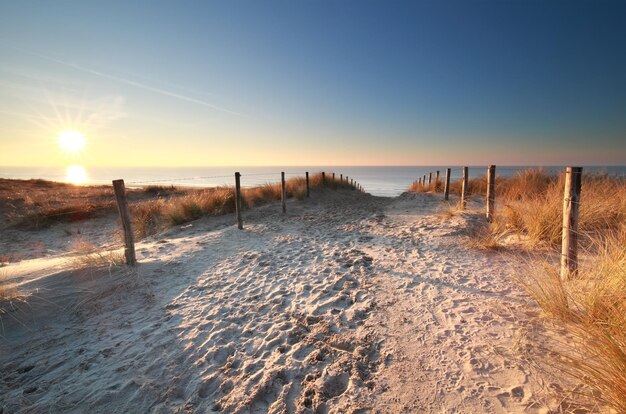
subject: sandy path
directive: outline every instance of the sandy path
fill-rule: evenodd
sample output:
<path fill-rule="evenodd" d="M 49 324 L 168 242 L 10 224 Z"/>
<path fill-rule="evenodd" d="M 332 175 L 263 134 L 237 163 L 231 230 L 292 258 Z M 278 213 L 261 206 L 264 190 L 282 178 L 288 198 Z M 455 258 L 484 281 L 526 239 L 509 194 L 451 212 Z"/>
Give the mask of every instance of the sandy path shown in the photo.
<path fill-rule="evenodd" d="M 61 272 L 24 286 L 38 291 L 26 305 L 4 318 L 4 338 L 0 340 L 0 412 L 369 412 L 520 412 L 529 407 L 534 392 L 524 367 L 519 365 L 514 348 L 528 318 L 523 296 L 511 283 L 510 271 L 502 258 L 466 250 L 459 242 L 463 218 L 442 221 L 432 214 L 441 201 L 427 196 L 405 196 L 391 200 L 356 194 L 328 192 L 303 202 L 290 202 L 287 216 L 280 215 L 275 204 L 246 213 L 244 232 L 238 231 L 229 219 L 204 219 L 140 245 L 137 252 L 142 264 L 133 274 L 120 270 L 113 273 Z"/>
<path fill-rule="evenodd" d="M 381 216 L 367 227 L 373 238 L 367 251 L 374 257 L 375 271 L 373 295 L 380 307 L 366 323 L 377 337 L 386 338 L 381 350 L 385 363 L 376 377 L 376 386 L 383 393 L 368 397 L 378 412 L 529 412 L 545 410 L 533 395 L 537 387 L 531 377 L 529 368 L 521 361 L 519 349 L 527 329 L 537 316 L 527 298 L 513 282 L 514 270 L 505 256 L 469 250 L 460 238 L 468 220 L 476 220 L 476 216 L 443 219 L 434 213 L 441 200 L 437 197 L 406 195 L 392 202 Z"/>

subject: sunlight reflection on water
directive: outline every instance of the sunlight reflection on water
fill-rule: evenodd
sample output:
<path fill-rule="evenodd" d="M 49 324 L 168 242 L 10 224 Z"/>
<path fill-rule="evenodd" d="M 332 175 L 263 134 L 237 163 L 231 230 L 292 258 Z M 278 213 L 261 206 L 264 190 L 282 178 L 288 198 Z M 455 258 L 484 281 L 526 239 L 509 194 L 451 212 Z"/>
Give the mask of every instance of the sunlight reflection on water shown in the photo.
<path fill-rule="evenodd" d="M 66 172 L 64 181 L 68 183 L 80 185 L 86 183 L 88 180 L 87 172 L 83 166 L 75 165 L 70 166 L 66 167 Z"/>

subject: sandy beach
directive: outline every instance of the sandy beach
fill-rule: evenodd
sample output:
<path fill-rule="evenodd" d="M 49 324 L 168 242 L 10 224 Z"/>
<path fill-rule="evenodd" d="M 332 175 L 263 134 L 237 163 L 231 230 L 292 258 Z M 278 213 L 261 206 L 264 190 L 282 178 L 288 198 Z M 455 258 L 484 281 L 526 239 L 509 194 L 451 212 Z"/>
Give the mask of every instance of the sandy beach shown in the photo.
<path fill-rule="evenodd" d="M 626 23 L 626 1 L 553 0 L 265 1 L 25 1 L 4 1 L 0 7 L 0 414 L 150 414 L 213 413 L 236 414 L 626 414 Z"/>
<path fill-rule="evenodd" d="M 505 254 L 468 249 L 464 240 L 467 227 L 479 219 L 478 212 L 442 218 L 442 195 L 406 193 L 396 198 L 374 197 L 360 192 L 318 190 L 308 201 L 289 200 L 287 215 L 280 214 L 280 204 L 271 204 L 245 212 L 243 232 L 237 229 L 232 216 L 203 218 L 144 240 L 137 245 L 138 268 L 67 270 L 67 256 L 51 256 L 23 261 L 3 267 L 5 281 L 16 281 L 29 298 L 2 316 L 0 404 L 4 412 L 225 412 L 229 413 L 460 412 L 546 412 L 556 404 L 545 389 L 562 389 L 533 371 L 522 356 L 525 338 L 539 314 L 535 306 L 513 279 L 514 270 Z"/>

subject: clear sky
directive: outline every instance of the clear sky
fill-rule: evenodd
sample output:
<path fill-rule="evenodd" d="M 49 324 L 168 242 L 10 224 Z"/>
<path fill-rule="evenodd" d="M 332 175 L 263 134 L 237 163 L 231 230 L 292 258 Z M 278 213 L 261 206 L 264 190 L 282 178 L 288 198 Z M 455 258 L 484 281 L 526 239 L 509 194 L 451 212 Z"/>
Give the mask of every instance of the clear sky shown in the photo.
<path fill-rule="evenodd" d="M 256 1 L 0 1 L 0 165 L 51 166 L 77 162 L 90 166 L 314 165 L 543 164 L 626 165 L 626 2 L 594 1 L 350 1 L 346 0 Z M 78 155 L 61 149 L 57 143 L 60 131 L 74 129 L 86 136 L 86 146 Z"/>

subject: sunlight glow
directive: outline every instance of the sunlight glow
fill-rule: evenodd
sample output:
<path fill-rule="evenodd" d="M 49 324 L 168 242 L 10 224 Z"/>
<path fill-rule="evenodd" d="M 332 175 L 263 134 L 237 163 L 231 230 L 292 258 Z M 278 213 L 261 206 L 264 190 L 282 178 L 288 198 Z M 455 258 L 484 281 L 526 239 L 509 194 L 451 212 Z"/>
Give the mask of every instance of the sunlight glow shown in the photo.
<path fill-rule="evenodd" d="M 65 130 L 60 133 L 58 137 L 58 143 L 61 149 L 66 152 L 73 154 L 77 154 L 83 150 L 86 144 L 85 136 L 80 132 L 76 130 Z"/>
<path fill-rule="evenodd" d="M 65 182 L 78 185 L 86 183 L 88 179 L 86 171 L 83 166 L 75 165 L 66 167 L 66 171 Z"/>

